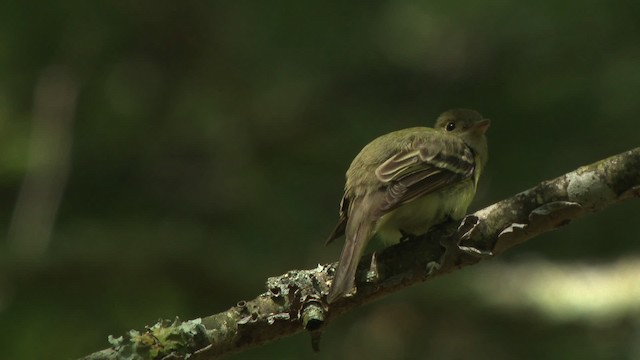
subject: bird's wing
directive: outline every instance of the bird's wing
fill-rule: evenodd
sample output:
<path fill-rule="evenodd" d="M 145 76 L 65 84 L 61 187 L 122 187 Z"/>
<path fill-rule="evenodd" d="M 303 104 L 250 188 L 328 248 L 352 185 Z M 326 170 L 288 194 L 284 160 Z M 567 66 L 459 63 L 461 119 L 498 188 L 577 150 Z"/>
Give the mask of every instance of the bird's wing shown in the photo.
<path fill-rule="evenodd" d="M 473 151 L 461 140 L 455 138 L 436 141 L 414 141 L 409 148 L 401 150 L 390 157 L 375 169 L 376 176 L 381 183 L 381 189 L 385 195 L 378 198 L 377 210 L 373 212 L 372 216 L 378 218 L 388 212 L 419 197 L 436 191 L 448 185 L 471 177 L 475 168 L 474 155 Z M 330 243 L 344 234 L 347 225 L 351 198 L 346 191 L 341 202 L 338 222 L 325 243 Z"/>
<path fill-rule="evenodd" d="M 384 189 L 385 193 L 378 209 L 379 217 L 392 210 L 417 198 L 439 190 L 450 184 L 463 180 L 472 176 L 475 168 L 474 153 L 463 141 L 455 138 L 427 142 L 421 141 L 414 141 L 408 149 L 400 151 L 381 164 L 375 171 L 376 176 L 381 183 L 385 185 Z"/>

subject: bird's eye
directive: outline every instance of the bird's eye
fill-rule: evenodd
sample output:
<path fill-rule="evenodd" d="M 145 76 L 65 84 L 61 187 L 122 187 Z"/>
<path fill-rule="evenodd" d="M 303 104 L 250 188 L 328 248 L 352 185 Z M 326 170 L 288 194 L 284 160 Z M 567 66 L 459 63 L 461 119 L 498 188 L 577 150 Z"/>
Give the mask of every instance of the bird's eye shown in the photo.
<path fill-rule="evenodd" d="M 457 125 L 453 122 L 448 122 L 445 127 L 446 131 L 451 131 L 455 130 L 456 126 Z"/>

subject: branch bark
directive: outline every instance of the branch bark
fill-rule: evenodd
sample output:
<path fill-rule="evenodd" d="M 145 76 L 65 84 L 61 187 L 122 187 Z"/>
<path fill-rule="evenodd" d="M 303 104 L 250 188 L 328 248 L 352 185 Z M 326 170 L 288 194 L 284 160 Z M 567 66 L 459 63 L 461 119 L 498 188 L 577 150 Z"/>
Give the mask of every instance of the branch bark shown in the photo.
<path fill-rule="evenodd" d="M 314 349 L 318 348 L 320 333 L 324 325 L 337 316 L 384 295 L 497 255 L 531 238 L 569 223 L 588 214 L 600 211 L 625 199 L 640 197 L 640 147 L 631 150 L 583 167 L 508 198 L 469 215 L 459 224 L 444 224 L 422 238 L 394 245 L 376 254 L 373 260 L 370 254 L 361 259 L 356 278 L 357 292 L 352 296 L 340 300 L 328 307 L 325 300 L 336 264 L 319 265 L 315 269 L 290 271 L 281 276 L 269 278 L 266 282 L 267 291 L 248 301 L 241 301 L 226 311 L 206 317 L 187 321 L 163 320 L 141 332 L 133 330 L 120 338 L 108 337 L 111 347 L 82 358 L 87 360 L 124 358 L 129 359 L 214 359 L 306 330 L 310 332 Z"/>

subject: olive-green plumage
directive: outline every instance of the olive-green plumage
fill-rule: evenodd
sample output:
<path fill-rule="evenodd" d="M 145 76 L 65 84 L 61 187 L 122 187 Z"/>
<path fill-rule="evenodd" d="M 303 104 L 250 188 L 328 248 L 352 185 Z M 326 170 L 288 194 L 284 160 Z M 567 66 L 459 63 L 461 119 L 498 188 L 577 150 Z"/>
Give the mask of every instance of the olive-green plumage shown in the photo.
<path fill-rule="evenodd" d="M 398 241 L 403 234 L 421 235 L 427 232 L 429 228 L 450 218 L 457 220 L 463 217 L 475 194 L 478 179 L 488 158 L 488 152 L 485 134 L 490 122 L 474 110 L 454 109 L 443 113 L 437 120 L 434 128 L 418 127 L 396 131 L 379 137 L 364 147 L 354 159 L 346 174 L 345 192 L 340 207 L 339 220 L 327 243 L 345 233 L 345 243 L 327 299 L 330 304 L 353 290 L 355 273 L 360 257 L 370 238 L 376 235 L 386 241 Z"/>

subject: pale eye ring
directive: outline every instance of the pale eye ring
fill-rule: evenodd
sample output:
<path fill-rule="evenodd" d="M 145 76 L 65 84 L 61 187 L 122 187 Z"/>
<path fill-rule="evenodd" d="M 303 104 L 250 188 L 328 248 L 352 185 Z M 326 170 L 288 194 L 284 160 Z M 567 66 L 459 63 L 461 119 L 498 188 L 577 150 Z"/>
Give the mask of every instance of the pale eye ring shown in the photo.
<path fill-rule="evenodd" d="M 448 122 L 445 127 L 446 132 L 447 131 L 451 131 L 455 130 L 456 126 L 457 125 L 453 122 Z"/>

